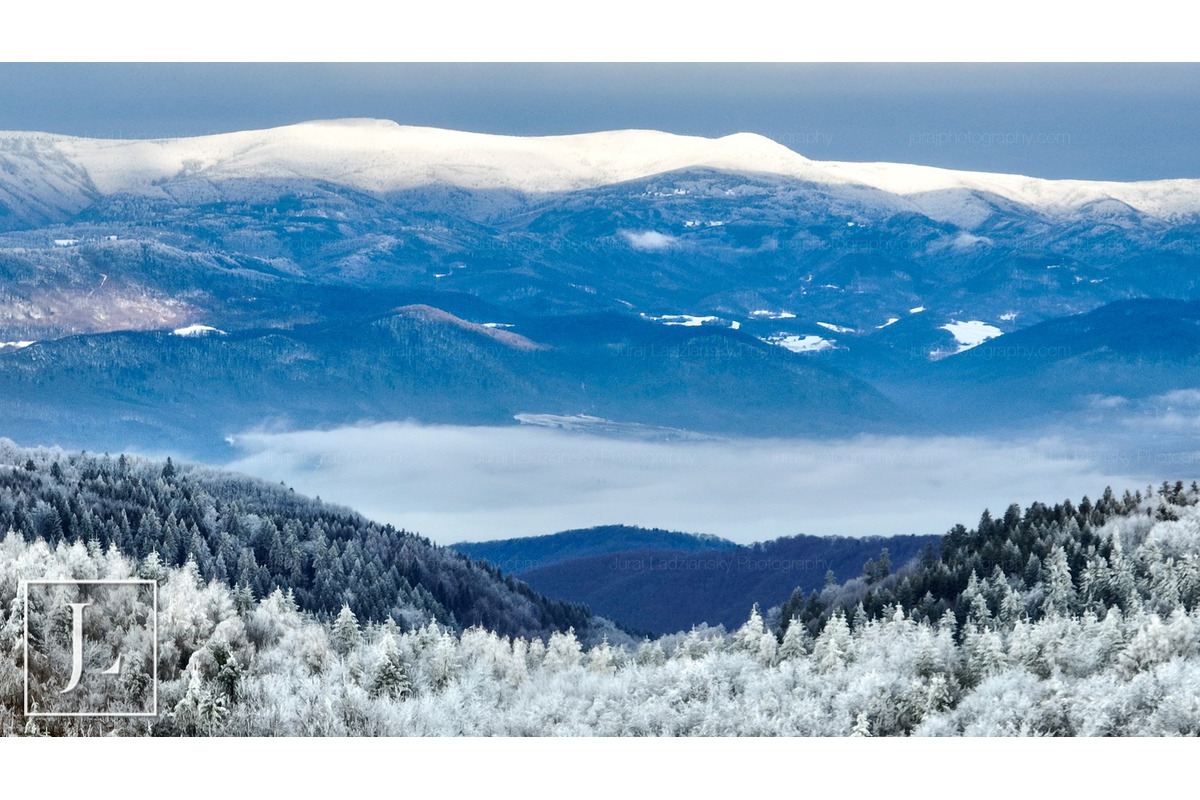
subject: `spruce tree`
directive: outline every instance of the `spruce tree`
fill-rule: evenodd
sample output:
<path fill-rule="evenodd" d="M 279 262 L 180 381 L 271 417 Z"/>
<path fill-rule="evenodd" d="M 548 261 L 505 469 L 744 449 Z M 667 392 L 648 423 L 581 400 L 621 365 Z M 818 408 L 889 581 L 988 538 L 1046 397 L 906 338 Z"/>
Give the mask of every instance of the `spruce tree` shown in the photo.
<path fill-rule="evenodd" d="M 394 700 L 402 699 L 411 693 L 411 681 L 395 640 L 391 633 L 385 631 L 379 645 L 379 657 L 369 691 L 371 696 L 376 698 L 385 697 Z"/>
<path fill-rule="evenodd" d="M 343 606 L 334 623 L 332 640 L 335 650 L 344 657 L 357 647 L 361 638 L 357 617 L 347 604 Z"/>

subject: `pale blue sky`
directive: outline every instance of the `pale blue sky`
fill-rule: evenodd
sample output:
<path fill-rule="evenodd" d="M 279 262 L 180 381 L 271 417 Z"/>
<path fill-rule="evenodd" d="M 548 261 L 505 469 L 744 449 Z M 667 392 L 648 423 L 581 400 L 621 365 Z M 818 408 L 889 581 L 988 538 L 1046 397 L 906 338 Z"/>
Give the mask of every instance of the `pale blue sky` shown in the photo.
<path fill-rule="evenodd" d="M 105 137 L 163 137 L 272 126 L 311 119 L 359 116 L 389 118 L 401 123 L 523 135 L 568 133 L 620 128 L 650 128 L 711 137 L 745 130 L 767 135 L 814 159 L 885 160 L 1060 178 L 1132 180 L 1200 176 L 1200 65 L 1040 64 L 197 64 L 0 64 L 0 129 L 35 130 Z"/>

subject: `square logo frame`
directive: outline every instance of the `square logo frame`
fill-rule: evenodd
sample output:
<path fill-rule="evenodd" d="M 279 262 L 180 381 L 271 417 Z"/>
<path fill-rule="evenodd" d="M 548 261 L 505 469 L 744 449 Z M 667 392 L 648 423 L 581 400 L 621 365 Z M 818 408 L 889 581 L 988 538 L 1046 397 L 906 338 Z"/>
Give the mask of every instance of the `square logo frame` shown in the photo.
<path fill-rule="evenodd" d="M 31 718 L 42 718 L 65 717 L 158 718 L 158 581 L 146 579 L 43 579 L 21 581 L 23 604 L 23 672 L 24 716 Z M 129 586 L 150 590 L 151 600 L 148 618 L 148 626 L 151 643 L 151 667 L 149 686 L 151 694 L 151 711 L 30 711 L 30 611 L 29 592 L 30 586 L 99 586 L 106 587 Z M 77 617 L 74 624 L 79 627 L 82 614 L 81 609 L 72 609 Z"/>

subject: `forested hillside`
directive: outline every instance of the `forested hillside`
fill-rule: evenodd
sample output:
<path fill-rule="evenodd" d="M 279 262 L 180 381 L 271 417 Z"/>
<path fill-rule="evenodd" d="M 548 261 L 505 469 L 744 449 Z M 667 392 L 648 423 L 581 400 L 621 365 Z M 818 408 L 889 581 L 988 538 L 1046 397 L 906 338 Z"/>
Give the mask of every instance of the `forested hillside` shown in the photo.
<path fill-rule="evenodd" d="M 1196 358 L 1200 182 L 1179 180 L 1133 184 L 1046 181 L 896 165 L 820 164 L 749 132 L 714 140 L 635 130 L 571 137 L 503 137 L 407 127 L 383 120 L 334 120 L 216 136 L 137 143 L 0 131 L 0 407 L 7 437 L 74 448 L 167 450 L 218 463 L 231 457 L 225 438 L 277 423 L 294 430 L 409 419 L 426 424 L 511 425 L 516 414 L 578 415 L 720 436 L 827 438 L 869 434 L 1025 434 L 1051 427 L 1095 432 L 1098 413 L 1115 429 L 1142 416 L 1137 404 L 1187 400 L 1200 372 Z"/>
<path fill-rule="evenodd" d="M 1052 506 L 1036 502 L 1023 511 L 1014 503 L 999 520 L 986 511 L 974 530 L 957 525 L 941 539 L 939 549 L 927 548 L 916 562 L 891 575 L 856 580 L 820 593 L 794 594 L 783 610 L 784 621 L 799 618 L 812 631 L 818 630 L 835 610 L 875 618 L 898 606 L 909 610 L 914 617 L 935 620 L 950 612 L 959 626 L 970 622 L 1000 625 L 1039 620 L 1050 615 L 1104 614 L 1112 609 L 1127 613 L 1146 609 L 1166 614 L 1180 607 L 1191 612 L 1200 601 L 1200 535 L 1192 508 L 1200 499 L 1200 486 L 1164 482 L 1158 490 L 1125 491 L 1119 499 L 1109 488 L 1095 504 L 1085 496 L 1077 506 L 1069 500 Z"/>
<path fill-rule="evenodd" d="M 390 617 L 407 629 L 435 620 L 454 629 L 478 624 L 506 635 L 534 636 L 571 628 L 586 632 L 591 615 L 584 607 L 547 600 L 513 578 L 503 578 L 498 570 L 389 525 L 378 525 L 349 510 L 300 496 L 283 486 L 213 469 L 110 455 L 68 454 L 55 450 L 24 450 L 0 439 L 0 530 L 29 541 L 40 539 L 51 547 L 79 542 L 98 554 L 112 548 L 141 564 L 140 571 L 151 575 L 192 562 L 201 581 L 218 580 L 247 599 L 261 599 L 277 589 L 291 594 L 300 609 L 319 615 L 336 614 L 345 604 L 364 620 L 383 621 Z"/>

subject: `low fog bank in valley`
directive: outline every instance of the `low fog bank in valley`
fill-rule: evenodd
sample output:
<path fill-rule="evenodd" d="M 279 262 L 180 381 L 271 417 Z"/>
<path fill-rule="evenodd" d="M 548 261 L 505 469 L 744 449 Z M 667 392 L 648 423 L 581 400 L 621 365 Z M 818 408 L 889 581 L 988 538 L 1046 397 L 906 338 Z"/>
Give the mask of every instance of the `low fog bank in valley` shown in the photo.
<path fill-rule="evenodd" d="M 1191 478 L 1194 462 L 1171 464 L 1169 456 L 1089 443 L 1083 447 L 1065 436 L 1009 443 L 980 437 L 863 437 L 835 442 L 771 439 L 733 439 L 677 442 L 633 440 L 531 427 L 463 427 L 390 423 L 322 431 L 250 432 L 234 438 L 241 453 L 228 467 L 290 485 L 298 491 L 349 506 L 374 519 L 416 531 L 442 544 L 552 533 L 568 529 L 616 523 L 716 534 L 745 544 L 798 533 L 854 536 L 944 532 L 955 523 L 974 524 L 983 508 L 1001 512 L 1010 504 L 1098 497 L 1109 484 L 1117 491 L 1142 487 L 1154 480 Z"/>

